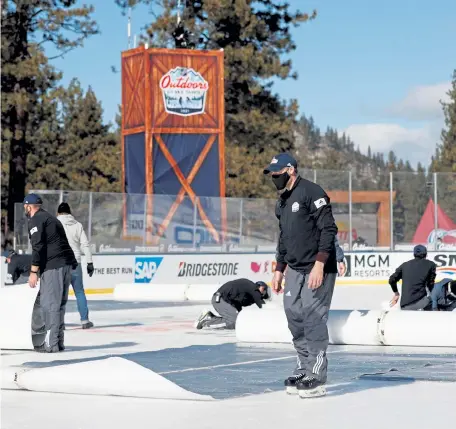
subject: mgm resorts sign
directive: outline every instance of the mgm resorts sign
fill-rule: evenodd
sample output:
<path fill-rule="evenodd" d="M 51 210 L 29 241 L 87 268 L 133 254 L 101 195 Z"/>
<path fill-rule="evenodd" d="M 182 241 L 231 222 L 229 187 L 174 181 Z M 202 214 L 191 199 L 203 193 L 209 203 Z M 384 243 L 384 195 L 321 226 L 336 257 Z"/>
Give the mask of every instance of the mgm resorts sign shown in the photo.
<path fill-rule="evenodd" d="M 375 278 L 389 277 L 395 270 L 391 263 L 391 254 L 386 254 L 375 253 L 371 254 L 349 254 L 345 256 L 345 261 L 347 269 L 345 276 L 346 277 Z"/>

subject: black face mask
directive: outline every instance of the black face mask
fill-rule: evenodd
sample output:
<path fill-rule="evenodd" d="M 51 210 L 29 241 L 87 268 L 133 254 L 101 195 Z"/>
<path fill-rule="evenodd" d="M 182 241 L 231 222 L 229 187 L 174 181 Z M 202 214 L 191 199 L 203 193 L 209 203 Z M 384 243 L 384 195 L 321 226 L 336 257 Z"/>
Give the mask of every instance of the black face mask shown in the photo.
<path fill-rule="evenodd" d="M 272 180 L 274 184 L 279 191 L 284 189 L 286 186 L 290 178 L 290 175 L 287 173 L 289 172 L 285 172 L 279 175 L 274 175 L 272 176 Z"/>

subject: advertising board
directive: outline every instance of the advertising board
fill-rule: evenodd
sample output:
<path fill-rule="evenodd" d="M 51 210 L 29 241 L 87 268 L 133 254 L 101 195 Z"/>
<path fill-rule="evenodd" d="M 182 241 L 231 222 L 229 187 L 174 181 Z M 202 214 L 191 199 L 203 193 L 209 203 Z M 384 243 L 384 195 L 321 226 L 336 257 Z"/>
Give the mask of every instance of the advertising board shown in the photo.
<path fill-rule="evenodd" d="M 270 282 L 275 269 L 275 255 L 271 253 L 222 253 L 214 254 L 194 253 L 164 254 L 106 254 L 94 254 L 93 259 L 95 270 L 92 278 L 87 275 L 85 263 L 83 259 L 84 288 L 89 292 L 112 291 L 116 284 L 124 283 L 139 284 L 221 284 L 227 281 L 239 278 L 248 278 L 254 281 L 260 281 Z M 362 285 L 386 283 L 389 277 L 400 264 L 412 258 L 410 252 L 347 252 L 345 256 L 347 271 L 344 278 L 339 278 L 340 284 L 357 284 Z M 447 277 L 456 278 L 456 252 L 430 252 L 427 258 L 437 263 L 437 280 Z"/>

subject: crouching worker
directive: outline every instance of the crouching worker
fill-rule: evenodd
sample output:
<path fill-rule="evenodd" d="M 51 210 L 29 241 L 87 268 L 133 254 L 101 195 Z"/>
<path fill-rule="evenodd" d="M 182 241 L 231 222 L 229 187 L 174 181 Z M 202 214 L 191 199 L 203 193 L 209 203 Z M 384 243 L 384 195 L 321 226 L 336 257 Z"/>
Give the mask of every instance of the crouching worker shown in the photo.
<path fill-rule="evenodd" d="M 17 254 L 14 250 L 10 250 L 6 259 L 6 263 L 8 264 L 7 271 L 7 275 L 5 285 L 20 284 L 24 284 L 28 283 L 28 279 L 30 274 L 30 268 L 32 260 L 32 255 L 28 254 L 22 254 L 24 255 Z"/>
<path fill-rule="evenodd" d="M 433 289 L 431 293 L 432 305 L 432 311 L 452 311 L 456 310 L 456 281 L 449 278 L 446 278 L 441 281 L 435 284 Z"/>
<path fill-rule="evenodd" d="M 227 282 L 219 288 L 212 298 L 212 305 L 219 316 L 214 315 L 211 311 L 206 310 L 201 313 L 195 324 L 196 329 L 235 329 L 236 320 L 238 315 L 242 309 L 255 303 L 260 309 L 265 304 L 264 300 L 269 298 L 267 284 L 261 281 L 255 283 L 247 279 L 243 278 Z"/>
<path fill-rule="evenodd" d="M 431 300 L 430 296 L 433 288 L 436 276 L 436 264 L 426 258 L 427 254 L 427 248 L 421 245 L 417 245 L 414 249 L 414 259 L 408 261 L 399 266 L 389 279 L 389 283 L 395 295 L 389 305 L 394 306 L 398 301 L 400 296 L 397 286 L 397 282 L 402 279 L 402 296 L 400 302 L 401 310 L 431 310 Z"/>

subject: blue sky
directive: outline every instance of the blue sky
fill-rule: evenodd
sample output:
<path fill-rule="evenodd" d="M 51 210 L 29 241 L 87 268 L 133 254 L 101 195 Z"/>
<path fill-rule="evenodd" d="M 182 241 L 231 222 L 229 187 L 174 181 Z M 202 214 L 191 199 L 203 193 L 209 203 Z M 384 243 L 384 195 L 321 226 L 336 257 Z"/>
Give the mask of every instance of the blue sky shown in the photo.
<path fill-rule="evenodd" d="M 298 98 L 301 113 L 313 116 L 318 126 L 324 130 L 328 125 L 341 131 L 346 131 L 364 152 L 370 144 L 374 151 L 395 150 L 399 156 L 414 163 L 421 161 L 427 165 L 438 141 L 443 122 L 439 100 L 444 98 L 456 63 L 456 0 L 381 0 L 288 0 L 293 8 L 299 7 L 303 12 L 317 8 L 318 18 L 292 31 L 298 48 L 290 57 L 299 76 L 298 81 L 277 81 L 274 89 L 284 98 Z M 87 40 L 83 46 L 52 63 L 64 72 L 64 82 L 68 82 L 74 77 L 78 77 L 84 87 L 91 85 L 102 103 L 107 121 L 112 121 L 120 101 L 120 74 L 111 73 L 111 65 L 120 70 L 120 51 L 127 49 L 127 20 L 112 0 L 85 0 L 96 7 L 95 17 L 102 33 Z M 133 10 L 132 33 L 140 34 L 143 26 L 152 20 L 146 5 Z"/>

